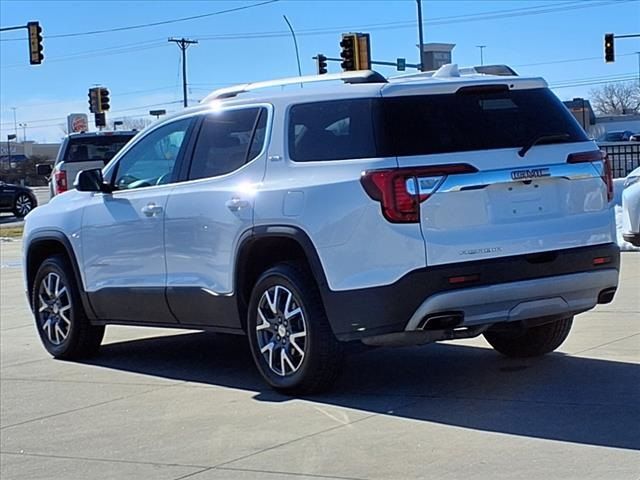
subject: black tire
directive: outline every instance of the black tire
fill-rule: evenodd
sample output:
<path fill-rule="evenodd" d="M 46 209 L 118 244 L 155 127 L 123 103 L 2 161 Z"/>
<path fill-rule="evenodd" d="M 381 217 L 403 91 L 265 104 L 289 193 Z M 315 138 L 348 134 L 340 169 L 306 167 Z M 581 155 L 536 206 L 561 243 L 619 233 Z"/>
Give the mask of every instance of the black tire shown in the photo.
<path fill-rule="evenodd" d="M 44 347 L 53 357 L 61 359 L 77 359 L 90 357 L 97 353 L 104 335 L 105 327 L 92 325 L 86 316 L 72 269 L 67 259 L 61 255 L 55 255 L 48 258 L 41 264 L 36 274 L 32 288 L 32 303 L 37 330 Z M 46 303 L 47 308 L 41 311 Z M 59 332 L 56 327 L 60 328 Z"/>
<path fill-rule="evenodd" d="M 252 291 L 249 306 L 247 326 L 250 348 L 256 365 L 263 378 L 273 388 L 283 393 L 299 395 L 317 393 L 327 389 L 332 385 L 340 374 L 344 359 L 344 353 L 341 343 L 337 341 L 328 322 L 317 286 L 311 274 L 296 264 L 284 263 L 275 266 L 264 272 L 257 281 Z M 270 319 L 269 326 L 258 331 L 258 311 L 259 307 L 264 318 Z M 277 355 L 283 351 L 291 363 L 286 365 L 282 359 L 278 368 Z M 266 348 L 272 343 L 271 354 L 277 358 L 270 366 L 268 349 L 264 354 L 261 348 Z M 302 337 L 304 344 L 292 340 L 304 327 L 307 333 Z M 270 293 L 276 308 L 281 313 L 276 313 L 268 302 Z M 277 336 L 279 329 L 285 327 L 290 331 L 281 337 Z M 284 297 L 284 304 L 290 301 L 290 307 L 288 311 L 285 305 L 282 312 L 278 306 L 282 306 Z M 300 313 L 287 317 L 287 314 L 300 309 Z M 266 325 L 261 318 L 260 325 Z M 286 318 L 290 319 L 288 326 Z M 298 352 L 303 349 L 303 355 Z"/>
<path fill-rule="evenodd" d="M 566 339 L 571 329 L 573 321 L 573 317 L 569 317 L 529 328 L 524 328 L 514 325 L 514 329 L 502 329 L 495 331 L 488 331 L 483 334 L 488 343 L 497 351 L 507 356 L 519 358 L 540 356 L 551 352 L 558 348 Z"/>
<path fill-rule="evenodd" d="M 35 207 L 35 203 L 31 197 L 25 193 L 19 193 L 16 197 L 14 203 L 13 214 L 18 218 L 23 218 Z"/>

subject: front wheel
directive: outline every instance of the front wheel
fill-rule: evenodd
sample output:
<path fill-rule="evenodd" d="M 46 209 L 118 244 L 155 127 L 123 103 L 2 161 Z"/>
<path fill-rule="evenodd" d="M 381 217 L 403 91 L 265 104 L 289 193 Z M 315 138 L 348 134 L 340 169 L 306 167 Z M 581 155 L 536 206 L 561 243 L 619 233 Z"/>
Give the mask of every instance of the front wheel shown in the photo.
<path fill-rule="evenodd" d="M 55 358 L 66 359 L 76 359 L 91 356 L 98 352 L 104 333 L 104 326 L 92 326 L 85 314 L 72 270 L 66 258 L 58 255 L 48 258 L 42 263 L 36 274 L 34 283 L 32 287 L 32 304 L 38 332 L 45 349 Z"/>
<path fill-rule="evenodd" d="M 269 385 L 286 394 L 306 394 L 319 392 L 331 386 L 339 375 L 343 360 L 343 349 L 330 328 L 318 290 L 313 279 L 309 273 L 295 264 L 284 263 L 274 266 L 261 275 L 252 291 L 249 307 L 247 327 L 250 347 L 258 370 Z"/>
<path fill-rule="evenodd" d="M 21 218 L 25 217 L 34 207 L 34 203 L 33 199 L 26 194 L 19 194 L 16 198 L 14 206 L 13 212 L 16 217 Z"/>
<path fill-rule="evenodd" d="M 553 322 L 527 328 L 523 328 L 518 325 L 508 326 L 503 326 L 500 330 L 492 331 L 490 330 L 484 333 L 484 337 L 495 350 L 507 356 L 519 358 L 540 356 L 551 352 L 558 348 L 566 339 L 572 327 L 573 317 L 569 317 L 553 321 Z"/>

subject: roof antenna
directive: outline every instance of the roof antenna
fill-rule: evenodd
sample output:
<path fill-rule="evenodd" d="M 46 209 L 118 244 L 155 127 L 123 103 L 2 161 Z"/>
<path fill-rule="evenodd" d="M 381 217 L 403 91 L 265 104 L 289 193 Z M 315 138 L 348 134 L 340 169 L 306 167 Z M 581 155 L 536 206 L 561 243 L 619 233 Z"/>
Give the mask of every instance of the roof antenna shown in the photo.
<path fill-rule="evenodd" d="M 460 73 L 457 64 L 445 64 L 438 69 L 433 75 L 432 78 L 441 78 L 456 77 L 460 77 Z"/>

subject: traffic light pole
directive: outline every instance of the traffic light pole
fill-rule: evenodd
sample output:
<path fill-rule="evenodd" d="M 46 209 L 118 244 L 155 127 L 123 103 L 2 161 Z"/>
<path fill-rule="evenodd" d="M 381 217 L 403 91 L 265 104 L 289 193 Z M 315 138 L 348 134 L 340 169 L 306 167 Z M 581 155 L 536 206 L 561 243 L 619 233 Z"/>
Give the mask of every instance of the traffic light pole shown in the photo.
<path fill-rule="evenodd" d="M 199 41 L 184 39 L 186 38 L 177 39 L 173 38 L 169 38 L 168 41 L 171 42 L 176 43 L 181 50 L 182 54 L 182 66 L 183 88 L 183 106 L 186 107 L 188 106 L 187 97 L 186 57 L 186 51 L 189 46 L 193 44 L 197 44 Z"/>
<path fill-rule="evenodd" d="M 373 65 L 377 65 L 390 66 L 397 67 L 399 62 L 378 61 L 371 60 L 370 63 Z M 415 64 L 405 63 L 405 67 L 414 68 L 420 70 L 421 68 L 421 64 Z M 345 59 L 340 58 L 326 57 L 327 62 L 328 61 L 341 62 Z M 317 61 L 317 55 L 311 58 Z"/>

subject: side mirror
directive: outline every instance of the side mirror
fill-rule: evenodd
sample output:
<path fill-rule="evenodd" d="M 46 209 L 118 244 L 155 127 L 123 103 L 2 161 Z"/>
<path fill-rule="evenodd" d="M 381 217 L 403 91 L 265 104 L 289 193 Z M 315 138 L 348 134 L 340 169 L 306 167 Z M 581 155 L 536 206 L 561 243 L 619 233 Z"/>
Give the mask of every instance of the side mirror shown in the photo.
<path fill-rule="evenodd" d="M 45 164 L 37 164 L 36 167 L 36 174 L 39 176 L 50 176 L 52 172 L 52 165 L 48 163 L 43 163 Z"/>
<path fill-rule="evenodd" d="M 78 173 L 74 182 L 74 188 L 79 191 L 90 192 L 99 192 L 110 193 L 111 189 L 109 185 L 105 184 L 104 181 L 101 169 L 91 169 L 87 170 L 83 170 Z"/>

